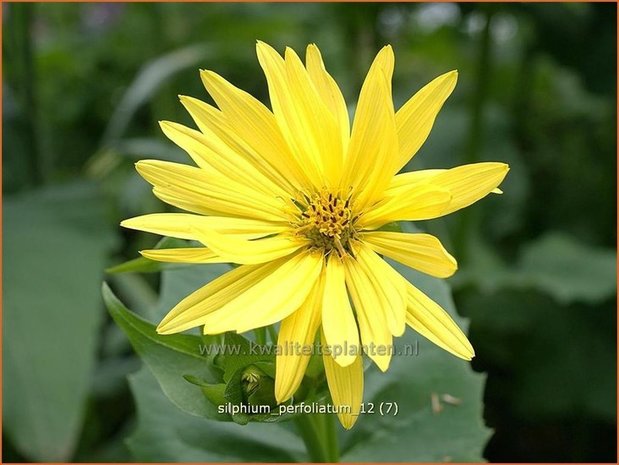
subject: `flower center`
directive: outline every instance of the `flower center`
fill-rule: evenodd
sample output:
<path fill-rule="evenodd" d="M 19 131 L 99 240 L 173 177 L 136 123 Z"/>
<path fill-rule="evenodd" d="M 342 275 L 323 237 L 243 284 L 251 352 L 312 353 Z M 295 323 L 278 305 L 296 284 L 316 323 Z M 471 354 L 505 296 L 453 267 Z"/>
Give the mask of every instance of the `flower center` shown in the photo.
<path fill-rule="evenodd" d="M 337 195 L 324 190 L 310 198 L 305 196 L 307 207 L 302 209 L 296 231 L 309 239 L 313 248 L 322 249 L 326 254 L 335 249 L 341 257 L 350 252 L 349 241 L 355 236 L 354 221 L 350 204 L 350 197 L 344 199 Z"/>

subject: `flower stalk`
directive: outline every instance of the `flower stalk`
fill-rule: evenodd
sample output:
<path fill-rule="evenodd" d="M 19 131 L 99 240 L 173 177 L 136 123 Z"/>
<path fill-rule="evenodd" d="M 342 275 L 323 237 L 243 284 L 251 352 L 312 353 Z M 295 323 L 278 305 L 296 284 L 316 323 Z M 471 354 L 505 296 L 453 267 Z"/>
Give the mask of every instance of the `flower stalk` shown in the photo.
<path fill-rule="evenodd" d="M 339 451 L 338 440 L 334 422 L 334 418 L 332 414 L 308 414 L 302 415 L 295 419 L 295 423 L 308 451 L 309 457 L 312 462 L 327 462 L 332 463 L 339 462 Z"/>

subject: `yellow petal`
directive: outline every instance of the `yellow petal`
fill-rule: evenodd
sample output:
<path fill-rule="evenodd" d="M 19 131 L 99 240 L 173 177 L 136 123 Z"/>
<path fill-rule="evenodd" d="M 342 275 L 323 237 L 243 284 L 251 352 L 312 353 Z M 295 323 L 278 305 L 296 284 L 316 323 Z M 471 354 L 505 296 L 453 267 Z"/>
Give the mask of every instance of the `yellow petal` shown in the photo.
<path fill-rule="evenodd" d="M 418 233 L 414 234 L 382 231 L 373 231 L 362 234 L 362 238 L 377 252 L 387 256 L 417 270 L 439 278 L 446 278 L 454 274 L 457 269 L 457 262 L 445 249 L 438 239 L 431 235 Z"/>
<path fill-rule="evenodd" d="M 201 213 L 259 219 L 269 221 L 288 221 L 287 215 L 282 207 L 284 205 L 281 199 L 267 196 L 240 183 L 213 174 L 201 169 L 185 165 L 155 160 L 142 160 L 135 165 L 141 176 L 156 188 L 152 191 L 163 200 L 181 208 L 187 208 L 197 213 Z"/>
<path fill-rule="evenodd" d="M 227 178 L 245 185 L 266 195 L 274 197 L 286 195 L 286 191 L 264 176 L 253 163 L 249 162 L 216 137 L 207 137 L 201 133 L 177 123 L 162 121 L 160 125 L 165 135 L 177 145 L 188 153 L 201 168 L 214 171 Z"/>
<path fill-rule="evenodd" d="M 229 261 L 219 256 L 207 248 L 195 247 L 189 247 L 187 248 L 155 249 L 144 250 L 140 251 L 141 255 L 151 260 L 172 263 L 226 263 Z"/>
<path fill-rule="evenodd" d="M 401 336 L 405 330 L 406 296 L 406 282 L 404 278 L 379 256 L 368 245 L 362 244 L 355 248 L 357 261 L 368 277 L 369 277 L 380 304 L 385 320 L 390 331 L 393 336 Z"/>
<path fill-rule="evenodd" d="M 285 61 L 288 87 L 291 99 L 288 105 L 281 106 L 286 112 L 282 119 L 289 129 L 300 152 L 307 159 L 315 157 L 328 187 L 336 187 L 341 175 L 344 155 L 342 148 L 342 140 L 340 128 L 335 117 L 323 101 L 309 77 L 308 73 L 298 56 L 290 47 L 285 50 Z"/>
<path fill-rule="evenodd" d="M 282 321 L 278 337 L 278 344 L 282 352 L 276 358 L 275 396 L 278 403 L 285 402 L 296 392 L 303 378 L 306 369 L 311 357 L 316 332 L 320 324 L 323 289 L 322 279 L 318 279 L 314 287 L 301 307 Z"/>
<path fill-rule="evenodd" d="M 475 354 L 474 350 L 467 338 L 445 310 L 410 283 L 408 283 L 408 289 L 407 324 L 413 329 L 440 347 L 458 357 L 468 360 L 472 359 Z"/>
<path fill-rule="evenodd" d="M 230 236 L 226 236 L 213 230 L 202 228 L 193 228 L 196 238 L 219 256 L 230 262 L 241 264 L 258 264 L 284 257 L 293 253 L 308 243 L 307 239 L 299 238 L 289 235 L 281 235 L 248 241 L 238 239 Z"/>
<path fill-rule="evenodd" d="M 161 334 L 172 334 L 201 325 L 201 318 L 226 304 L 280 267 L 287 259 L 284 259 L 261 265 L 247 265 L 241 266 L 217 278 L 188 296 L 176 305 L 163 319 L 157 328 L 157 332 Z"/>
<path fill-rule="evenodd" d="M 335 361 L 331 355 L 323 353 L 323 358 L 326 376 L 332 400 L 338 411 L 337 415 L 342 425 L 346 429 L 350 429 L 356 422 L 360 413 L 361 404 L 363 397 L 363 362 L 361 356 L 357 356 L 350 365 L 343 367 Z M 322 339 L 323 346 L 327 345 L 326 339 L 323 332 Z"/>
<path fill-rule="evenodd" d="M 395 196 L 386 198 L 372 208 L 359 218 L 358 223 L 358 228 L 374 229 L 393 221 L 411 220 L 412 221 L 432 219 L 443 215 L 451 200 L 451 196 L 450 192 L 443 188 L 429 184 L 414 184 Z"/>
<path fill-rule="evenodd" d="M 128 228 L 176 238 L 191 240 L 199 240 L 195 234 L 195 229 L 210 229 L 222 234 L 231 235 L 238 239 L 254 239 L 282 232 L 290 228 L 285 224 L 252 219 L 195 215 L 182 213 L 161 213 L 144 215 L 122 221 L 121 226 Z"/>
<path fill-rule="evenodd" d="M 438 169 L 428 169 L 426 170 L 417 170 L 396 175 L 391 180 L 388 188 L 385 193 L 385 197 L 392 197 L 401 194 L 415 184 L 427 182 L 434 176 L 446 170 Z"/>
<path fill-rule="evenodd" d="M 271 154 L 274 147 L 259 145 L 260 138 L 253 138 L 249 141 L 245 141 L 244 136 L 245 132 L 239 122 L 234 120 L 229 121 L 222 111 L 206 103 L 194 98 L 186 96 L 180 96 L 181 101 L 201 131 L 210 138 L 216 137 L 233 151 L 252 163 L 263 175 L 290 194 L 294 194 L 299 190 L 300 186 L 293 175 L 291 169 L 285 164 L 286 160 L 280 155 L 274 159 Z M 263 131 L 268 133 L 268 124 L 263 122 Z M 237 126 L 241 129 L 236 130 Z"/>
<path fill-rule="evenodd" d="M 228 123 L 233 127 L 234 131 L 244 143 L 251 147 L 255 154 L 259 154 L 285 176 L 301 187 L 309 186 L 309 180 L 298 162 L 290 150 L 278 126 L 274 116 L 262 103 L 246 92 L 234 86 L 212 71 L 201 71 L 201 77 L 204 85 L 223 113 Z"/>
<path fill-rule="evenodd" d="M 442 214 L 445 215 L 466 207 L 474 203 L 492 192 L 497 193 L 503 193 L 498 188 L 509 170 L 508 164 L 493 162 L 483 162 L 472 164 L 463 165 L 447 170 L 430 170 L 418 172 L 405 173 L 394 177 L 385 195 L 389 197 L 404 196 L 411 185 L 424 183 L 448 190 L 452 196 L 450 203 Z"/>
<path fill-rule="evenodd" d="M 324 279 L 325 283 L 322 304 L 322 320 L 323 330 L 327 341 L 333 350 L 332 356 L 339 365 L 347 366 L 354 362 L 356 356 L 359 352 L 359 335 L 357 326 L 346 290 L 344 266 L 337 256 L 332 255 L 326 266 Z"/>
<path fill-rule="evenodd" d="M 314 44 L 309 44 L 306 50 L 306 67 L 311 80 L 325 105 L 327 106 L 336 120 L 340 131 L 342 143 L 342 153 L 346 154 L 350 136 L 350 127 L 348 110 L 343 96 L 339 87 L 336 82 L 326 70 L 319 48 Z"/>
<path fill-rule="evenodd" d="M 323 265 L 323 254 L 309 253 L 301 253 L 286 261 L 278 268 L 241 294 L 218 309 L 207 315 L 199 322 L 204 325 L 205 334 L 216 334 L 232 330 L 242 332 L 272 324 L 285 318 L 301 306 L 315 285 Z"/>
<path fill-rule="evenodd" d="M 373 279 L 366 274 L 365 270 L 355 259 L 349 258 L 344 261 L 345 267 L 346 284 L 355 307 L 362 342 L 367 354 L 383 372 L 387 370 L 392 356 L 392 335 L 387 322 L 379 294 L 375 291 Z"/>
<path fill-rule="evenodd" d="M 264 42 L 258 41 L 256 47 L 258 59 L 267 79 L 270 99 L 274 117 L 296 163 L 303 167 L 312 186 L 319 189 L 323 186 L 325 181 L 321 167 L 321 161 L 318 153 L 308 148 L 313 141 L 313 134 L 307 135 L 301 124 L 303 117 L 300 113 L 301 109 L 297 108 L 296 96 L 292 94 L 289 83 L 288 66 L 278 52 Z"/>
<path fill-rule="evenodd" d="M 354 119 L 350 143 L 346 161 L 346 168 L 341 188 L 346 191 L 351 187 L 358 192 L 356 200 L 356 208 L 361 210 L 367 205 L 378 199 L 389 184 L 394 171 L 398 153 L 396 126 L 390 87 L 389 79 L 384 72 L 384 67 L 380 65 L 392 54 L 391 48 L 384 48 L 378 55 L 369 71 L 362 87 Z"/>
<path fill-rule="evenodd" d="M 458 73 L 454 70 L 436 78 L 419 91 L 399 109 L 396 115 L 397 131 L 399 143 L 399 153 L 397 167 L 393 174 L 403 167 L 424 143 L 430 133 L 436 117 L 446 100 L 452 92 L 456 85 Z"/>

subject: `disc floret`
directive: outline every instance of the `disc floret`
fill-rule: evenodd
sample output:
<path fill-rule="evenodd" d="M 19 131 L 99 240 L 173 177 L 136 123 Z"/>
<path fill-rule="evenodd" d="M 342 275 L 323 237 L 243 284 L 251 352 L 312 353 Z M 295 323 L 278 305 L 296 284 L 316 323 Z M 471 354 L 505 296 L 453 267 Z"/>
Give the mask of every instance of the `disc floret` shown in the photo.
<path fill-rule="evenodd" d="M 297 233 L 309 238 L 312 248 L 322 250 L 326 255 L 336 250 L 340 257 L 351 253 L 350 242 L 355 237 L 354 220 L 350 197 L 346 197 L 324 190 L 311 196 L 304 195 L 305 204 L 297 203 L 297 205 L 302 205 L 297 225 Z"/>

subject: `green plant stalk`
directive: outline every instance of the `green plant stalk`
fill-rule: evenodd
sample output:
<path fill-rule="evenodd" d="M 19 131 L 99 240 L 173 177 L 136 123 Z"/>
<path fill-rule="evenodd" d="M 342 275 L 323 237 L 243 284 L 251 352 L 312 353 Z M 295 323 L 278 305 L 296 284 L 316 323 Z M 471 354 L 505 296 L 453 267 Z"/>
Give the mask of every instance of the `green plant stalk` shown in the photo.
<path fill-rule="evenodd" d="M 275 325 L 269 325 L 267 328 L 270 339 L 273 344 L 277 344 L 278 342 L 278 334 L 274 326 Z"/>
<path fill-rule="evenodd" d="M 339 462 L 339 451 L 337 438 L 333 416 L 332 414 L 309 414 L 299 416 L 294 420 L 307 449 L 309 457 L 312 462 Z"/>
<path fill-rule="evenodd" d="M 15 71 L 9 75 L 9 81 L 15 90 L 23 112 L 27 112 L 28 116 L 22 121 L 27 148 L 26 152 L 31 183 L 35 186 L 42 184 L 43 180 L 43 172 L 41 164 L 41 155 L 38 145 L 38 114 L 36 90 L 36 71 L 32 40 L 32 28 L 35 4 L 13 4 L 10 11 L 13 27 L 8 30 L 13 32 L 9 38 L 9 47 L 13 49 L 12 60 Z"/>
<path fill-rule="evenodd" d="M 468 142 L 464 162 L 468 164 L 478 162 L 481 149 L 484 129 L 483 111 L 488 97 L 488 90 L 492 68 L 492 47 L 491 26 L 494 13 L 494 5 L 489 5 L 485 10 L 485 23 L 480 40 L 478 60 L 476 70 L 476 77 L 475 88 L 471 105 L 471 119 Z M 455 243 L 458 259 L 465 263 L 468 258 L 468 252 L 471 233 L 477 226 L 480 220 L 477 210 L 462 211 L 456 234 Z"/>
<path fill-rule="evenodd" d="M 261 345 L 265 345 L 266 343 L 266 328 L 264 327 L 260 327 L 262 328 L 258 328 L 254 329 L 254 333 L 256 338 L 256 343 Z"/>

